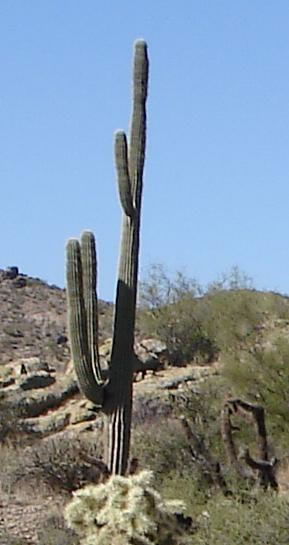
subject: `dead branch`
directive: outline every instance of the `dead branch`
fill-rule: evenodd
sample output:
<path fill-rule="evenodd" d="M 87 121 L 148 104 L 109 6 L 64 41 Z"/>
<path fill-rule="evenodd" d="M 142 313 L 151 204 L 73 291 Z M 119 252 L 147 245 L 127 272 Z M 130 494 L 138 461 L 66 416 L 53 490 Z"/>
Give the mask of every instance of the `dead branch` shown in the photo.
<path fill-rule="evenodd" d="M 247 473 L 240 462 L 241 461 L 245 462 L 246 466 L 251 470 L 250 475 L 256 482 L 258 479 L 262 486 L 266 488 L 269 486 L 275 489 L 278 488 L 275 472 L 276 460 L 269 461 L 267 434 L 265 422 L 265 412 L 262 406 L 252 404 L 239 399 L 228 399 L 225 403 L 221 413 L 221 432 L 227 456 L 229 461 L 243 477 Z M 260 456 L 260 461 L 251 457 L 248 447 L 241 448 L 238 456 L 232 430 L 235 429 L 231 421 L 232 414 L 237 414 L 254 425 L 257 437 Z"/>
<path fill-rule="evenodd" d="M 235 444 L 233 437 L 233 432 L 237 429 L 232 425 L 231 418 L 232 410 L 230 406 L 226 402 L 221 412 L 221 434 L 223 441 L 225 449 L 226 454 L 230 465 L 234 467 L 238 474 L 244 478 L 249 479 L 253 477 L 252 473 L 250 472 L 240 463 Z"/>
<path fill-rule="evenodd" d="M 228 488 L 225 480 L 222 474 L 220 463 L 214 459 L 209 451 L 205 445 L 203 440 L 198 437 L 194 432 L 189 424 L 187 419 L 181 414 L 180 420 L 186 435 L 188 441 L 191 454 L 194 459 L 200 460 L 205 467 L 207 472 L 210 476 L 213 483 L 221 489 L 225 495 L 232 494 Z"/>
<path fill-rule="evenodd" d="M 248 446 L 240 450 L 238 458 L 244 460 L 248 466 L 252 468 L 254 471 L 258 471 L 260 482 L 264 487 L 270 486 L 277 491 L 278 485 L 276 478 L 275 471 L 275 467 L 278 460 L 274 457 L 272 461 L 262 460 L 257 460 L 251 457 Z"/>
<path fill-rule="evenodd" d="M 246 419 L 255 426 L 258 442 L 259 453 L 259 457 L 263 460 L 269 460 L 268 449 L 268 445 L 266 428 L 265 421 L 265 411 L 263 407 L 259 405 L 254 405 L 250 403 L 244 401 L 240 399 L 228 399 L 226 403 L 233 409 L 233 411 Z"/>
<path fill-rule="evenodd" d="M 109 478 L 111 474 L 107 466 L 101 459 L 92 457 L 86 453 L 82 452 L 80 452 L 80 458 L 85 462 L 91 466 L 97 469 L 99 473 L 99 483 L 104 482 Z"/>
<path fill-rule="evenodd" d="M 129 460 L 127 474 L 129 475 L 133 475 L 138 471 L 139 467 L 139 462 L 138 458 L 134 457 L 133 457 Z"/>

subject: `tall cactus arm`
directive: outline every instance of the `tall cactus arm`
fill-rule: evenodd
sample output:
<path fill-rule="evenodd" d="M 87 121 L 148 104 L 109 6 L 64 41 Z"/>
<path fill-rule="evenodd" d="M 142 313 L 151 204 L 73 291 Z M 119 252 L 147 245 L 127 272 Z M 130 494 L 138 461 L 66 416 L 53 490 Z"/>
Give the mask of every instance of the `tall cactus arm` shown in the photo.
<path fill-rule="evenodd" d="M 116 166 L 119 188 L 123 210 L 123 218 L 116 298 L 113 341 L 110 370 L 110 381 L 108 385 L 106 399 L 108 450 L 106 457 L 108 468 L 113 473 L 125 474 L 129 451 L 131 422 L 132 400 L 133 350 L 138 269 L 139 249 L 140 217 L 146 135 L 146 105 L 148 78 L 148 60 L 146 43 L 141 39 L 135 43 L 133 79 L 133 102 L 131 128 L 128 158 L 126 152 L 120 153 L 121 144 L 125 144 L 122 136 L 119 144 L 119 132 L 116 136 Z M 125 193 L 130 193 L 134 209 L 133 215 L 127 212 L 127 199 L 122 199 L 123 187 L 127 188 Z M 126 185 L 122 187 L 123 179 L 120 174 L 126 173 Z"/>
<path fill-rule="evenodd" d="M 83 294 L 83 275 L 80 244 L 78 240 L 74 239 L 70 239 L 67 244 L 67 290 L 68 312 L 68 321 L 69 335 L 73 362 L 80 388 L 83 393 L 91 402 L 97 406 L 101 406 L 103 402 L 103 384 L 97 379 L 93 363 L 93 359 L 90 347 L 88 343 L 88 332 L 87 321 L 88 317 Z M 93 321 L 93 316 L 89 312 L 89 319 Z M 86 261 L 84 267 L 88 267 Z"/>
<path fill-rule="evenodd" d="M 127 157 L 128 164 L 125 168 L 129 175 L 129 187 L 134 207 L 134 217 L 126 213 L 126 207 L 122 207 L 124 211 L 123 219 L 117 290 L 115 317 L 115 343 L 118 344 L 117 338 L 117 332 L 121 330 L 123 336 L 123 322 L 130 317 L 126 327 L 126 332 L 129 336 L 129 344 L 133 343 L 138 267 L 141 200 L 142 192 L 146 137 L 146 103 L 148 84 L 148 74 L 149 66 L 146 41 L 138 40 L 135 44 L 133 74 L 133 101 L 131 127 L 129 145 L 129 155 L 122 154 L 122 161 Z M 120 195 L 122 181 L 120 175 L 124 168 L 120 160 L 120 154 L 116 153 L 116 167 Z M 118 132 L 116 138 L 116 149 L 120 148 L 118 141 L 120 137 Z"/>
<path fill-rule="evenodd" d="M 124 212 L 127 216 L 132 217 L 134 212 L 130 181 L 128 167 L 128 158 L 127 141 L 125 133 L 122 131 L 117 131 L 115 134 L 115 161 L 117 172 L 117 178 L 119 191 L 120 201 Z"/>
<path fill-rule="evenodd" d="M 140 215 L 140 209 L 142 190 L 142 180 L 145 157 L 146 135 L 146 103 L 148 91 L 148 83 L 149 65 L 147 49 L 147 43 L 143 40 L 138 40 L 135 44 L 135 49 L 133 73 L 133 102 L 130 131 L 129 154 L 129 171 L 132 188 L 134 203 Z"/>
<path fill-rule="evenodd" d="M 81 237 L 81 256 L 82 268 L 83 290 L 83 296 L 86 315 L 87 339 L 88 347 L 91 357 L 91 364 L 98 384 L 102 382 L 101 370 L 100 365 L 98 347 L 98 306 L 96 286 L 97 286 L 97 264 L 95 240 L 93 233 L 89 231 L 84 231 Z"/>

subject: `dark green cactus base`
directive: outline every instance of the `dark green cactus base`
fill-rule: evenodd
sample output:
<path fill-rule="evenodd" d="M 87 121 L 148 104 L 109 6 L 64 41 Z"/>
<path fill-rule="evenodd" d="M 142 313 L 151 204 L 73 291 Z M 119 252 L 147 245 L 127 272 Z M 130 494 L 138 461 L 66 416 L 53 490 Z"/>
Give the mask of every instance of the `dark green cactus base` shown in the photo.
<path fill-rule="evenodd" d="M 126 471 L 129 457 L 130 436 L 131 426 L 132 402 L 132 392 L 130 388 L 130 391 L 123 391 L 116 403 L 114 400 L 112 410 L 107 412 L 105 425 L 106 441 L 105 461 L 108 468 L 111 473 L 124 475 Z"/>

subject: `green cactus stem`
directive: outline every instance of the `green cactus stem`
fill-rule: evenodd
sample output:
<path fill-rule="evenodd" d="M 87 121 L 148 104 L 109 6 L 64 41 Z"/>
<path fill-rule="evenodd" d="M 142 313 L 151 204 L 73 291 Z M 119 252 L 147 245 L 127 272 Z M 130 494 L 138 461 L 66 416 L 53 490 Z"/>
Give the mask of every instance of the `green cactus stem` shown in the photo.
<path fill-rule="evenodd" d="M 90 232 L 84 232 L 80 241 L 73 239 L 69 240 L 67 246 L 67 284 L 69 335 L 72 356 L 80 388 L 84 395 L 97 406 L 101 407 L 106 417 L 107 442 L 105 460 L 111 474 L 125 474 L 129 455 L 132 402 L 133 352 L 138 270 L 141 202 L 146 136 L 146 105 L 148 81 L 148 65 L 147 44 L 142 40 L 138 40 L 135 45 L 133 77 L 133 103 L 129 145 L 124 132 L 118 131 L 115 135 L 115 160 L 120 201 L 123 213 L 119 265 L 117 283 L 113 339 L 109 376 L 104 380 L 101 370 L 98 351 L 98 329 L 96 279 L 97 266 L 94 235 Z"/>

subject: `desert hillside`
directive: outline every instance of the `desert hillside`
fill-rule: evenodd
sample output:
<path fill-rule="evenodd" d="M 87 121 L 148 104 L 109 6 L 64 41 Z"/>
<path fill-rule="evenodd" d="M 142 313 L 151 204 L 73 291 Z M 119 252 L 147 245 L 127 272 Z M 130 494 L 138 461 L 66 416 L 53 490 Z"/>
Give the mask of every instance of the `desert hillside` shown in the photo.
<path fill-rule="evenodd" d="M 191 512 L 199 517 L 202 508 L 213 509 L 208 499 L 218 488 L 210 460 L 218 458 L 221 468 L 225 467 L 226 449 L 221 441 L 219 416 L 225 398 L 238 396 L 250 403 L 261 403 L 267 414 L 271 453 L 280 456 L 286 452 L 289 363 L 289 299 L 279 294 L 238 287 L 230 288 L 222 286 L 200 295 L 186 288 L 175 300 L 153 305 L 141 303 L 137 316 L 132 455 L 136 455 L 141 466 L 150 468 L 156 473 L 159 487 L 167 497 L 186 494 Z M 4 545 L 36 544 L 40 545 L 77 544 L 76 536 L 68 532 L 59 509 L 74 490 L 87 483 L 99 481 L 99 471 L 92 461 L 102 453 L 102 417 L 79 392 L 70 358 L 66 324 L 66 291 L 13 269 L 0 270 L 0 310 L 1 320 L 0 343 L 1 364 L 0 371 L 0 392 L 1 414 L 0 422 L 1 462 L 0 478 L 3 499 L 0 508 L 0 543 Z M 113 305 L 100 300 L 100 352 L 104 368 L 109 365 Z M 251 445 L 257 441 L 253 432 L 241 429 L 239 440 Z M 181 422 L 194 424 L 194 435 L 190 434 Z M 194 503 L 187 486 L 190 481 L 194 491 Z M 201 520 L 201 536 L 206 531 Z"/>

